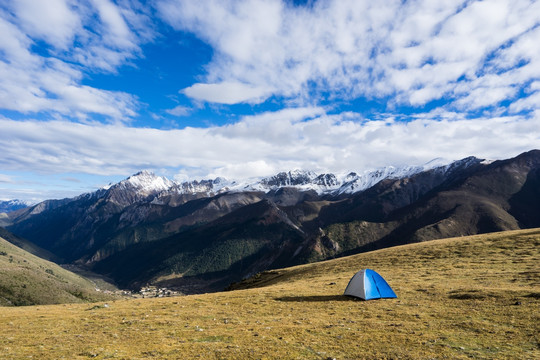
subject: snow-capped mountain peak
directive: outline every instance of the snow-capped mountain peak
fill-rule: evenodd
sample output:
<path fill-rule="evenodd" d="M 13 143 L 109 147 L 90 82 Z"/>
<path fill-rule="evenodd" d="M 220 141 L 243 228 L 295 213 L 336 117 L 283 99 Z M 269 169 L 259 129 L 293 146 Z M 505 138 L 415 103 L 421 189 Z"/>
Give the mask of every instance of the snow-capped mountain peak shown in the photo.
<path fill-rule="evenodd" d="M 158 176 L 151 172 L 145 171 L 141 171 L 131 176 L 125 180 L 119 183 L 120 184 L 134 188 L 141 192 L 145 192 L 147 193 L 164 191 L 170 189 L 175 183 L 167 178 L 162 176 Z"/>
<path fill-rule="evenodd" d="M 15 199 L 11 200 L 0 200 L 0 213 L 5 213 L 13 211 L 20 209 L 25 208 L 34 204 L 34 202 Z"/>
<path fill-rule="evenodd" d="M 145 171 L 141 171 L 118 183 L 101 188 L 98 192 L 99 196 L 105 196 L 111 201 L 121 206 L 125 206 L 154 197 L 163 192 L 168 192 L 176 183 L 162 176 L 158 176 L 151 172 Z"/>
<path fill-rule="evenodd" d="M 337 193 L 341 194 L 346 193 L 353 193 L 365 190 L 379 182 L 385 179 L 397 179 L 413 175 L 424 170 L 424 168 L 419 166 L 412 166 L 400 167 L 389 166 L 370 171 L 365 171 L 364 173 L 360 174 L 352 172 L 340 177 L 340 185 L 338 190 L 337 188 Z"/>

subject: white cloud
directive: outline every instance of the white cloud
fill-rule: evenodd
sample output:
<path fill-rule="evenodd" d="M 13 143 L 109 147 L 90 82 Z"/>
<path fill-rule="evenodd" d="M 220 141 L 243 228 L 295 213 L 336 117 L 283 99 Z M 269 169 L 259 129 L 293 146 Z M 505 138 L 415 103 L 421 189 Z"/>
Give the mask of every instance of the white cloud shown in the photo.
<path fill-rule="evenodd" d="M 513 112 L 520 112 L 524 110 L 536 110 L 540 109 L 540 91 L 536 91 L 527 96 L 520 99 L 511 104 L 510 109 Z"/>
<path fill-rule="evenodd" d="M 20 22 L 21 27 L 28 35 L 34 38 L 43 40 L 57 48 L 65 50 L 71 45 L 76 34 L 82 31 L 82 24 L 80 16 L 73 9 L 76 5 L 73 1 L 59 0 L 38 1 L 30 0 L 19 0 L 12 3 L 15 13 Z"/>
<path fill-rule="evenodd" d="M 172 0 L 161 0 L 157 6 L 160 16 L 175 29 L 191 31 L 215 49 L 213 60 L 208 64 L 206 77 L 186 90 L 185 94 L 196 99 L 212 102 L 234 103 L 246 101 L 246 96 L 232 96 L 225 99 L 212 93 L 217 84 L 238 83 L 260 90 L 256 101 L 262 101 L 273 95 L 313 102 L 312 92 L 327 92 L 351 98 L 363 97 L 376 98 L 392 97 L 391 103 L 421 106 L 431 101 L 444 98 L 462 111 L 466 102 L 478 107 L 497 107 L 501 101 L 513 99 L 517 89 L 524 87 L 533 75 L 534 63 L 521 70 L 515 68 L 517 59 L 538 59 L 540 44 L 535 35 L 540 29 L 536 26 L 540 21 L 540 2 L 500 0 L 437 2 L 427 0 L 402 2 L 392 1 L 317 1 L 308 7 L 296 6 L 280 1 L 249 0 L 239 1 L 205 1 L 191 2 Z M 481 101 L 468 99 L 468 94 L 457 90 L 459 86 L 479 92 L 475 85 L 486 76 L 500 77 L 502 84 L 495 95 Z M 502 67 L 516 75 L 526 70 L 528 75 L 523 74 L 510 83 L 510 75 L 500 71 Z"/>
<path fill-rule="evenodd" d="M 274 166 L 276 165 L 263 160 L 256 160 L 243 163 L 228 164 L 216 168 L 204 175 L 207 178 L 213 179 L 218 177 L 222 177 L 228 179 L 233 179 L 244 180 L 259 176 L 262 176 L 272 174 L 276 174 L 280 170 Z M 189 176 L 184 176 L 184 181 L 193 179 L 193 175 Z"/>
<path fill-rule="evenodd" d="M 144 28 L 137 22 L 137 17 L 147 18 L 146 14 L 135 9 L 122 7 L 137 2 L 122 2 L 118 5 L 106 0 L 96 0 L 89 3 L 71 0 L 54 0 L 43 2 L 20 0 L 0 7 L 0 104 L 0 108 L 26 113 L 46 112 L 51 116 L 58 114 L 71 116 L 77 118 L 86 118 L 91 114 L 98 114 L 122 121 L 134 116 L 137 106 L 137 99 L 128 93 L 117 91 L 108 91 L 83 85 L 82 81 L 87 74 L 96 71 L 106 71 L 115 72 L 117 67 L 140 55 L 139 43 L 152 39 L 151 23 Z M 35 47 L 39 41 L 44 42 L 41 52 L 35 52 Z"/>
<path fill-rule="evenodd" d="M 214 55 L 198 82 L 180 91 L 194 100 L 226 104 L 246 103 L 257 104 L 265 101 L 274 95 L 285 98 L 285 104 L 318 104 L 321 93 L 332 99 L 378 98 L 388 102 L 391 106 L 408 105 L 419 107 L 433 100 L 446 99 L 447 108 L 463 111 L 498 108 L 502 101 L 513 101 L 532 79 L 540 79 L 540 45 L 537 40 L 540 35 L 540 2 L 500 0 L 438 2 L 427 0 L 400 2 L 394 1 L 340 0 L 316 1 L 310 6 L 294 6 L 289 2 L 273 0 L 202 1 L 158 0 L 153 3 L 158 15 L 176 30 L 192 32 L 213 47 Z M 99 95 L 81 85 L 83 77 L 94 71 L 115 72 L 123 65 L 143 55 L 141 45 L 157 38 L 153 19 L 154 9 L 136 0 L 113 1 L 109 0 L 54 0 L 43 2 L 21 0 L 0 6 L 0 48 L 3 79 L 0 86 L 6 108 L 22 112 L 51 111 L 74 116 L 93 112 L 112 117 L 128 117 L 135 113 L 136 99 L 123 92 L 116 96 L 104 91 Z M 66 99 L 55 90 L 73 87 L 100 101 L 80 102 L 81 96 Z M 484 90 L 488 78 L 499 83 L 493 96 L 480 98 L 474 96 Z M 49 45 L 47 57 L 31 52 L 37 41 L 43 41 Z M 54 64 L 51 58 L 63 62 L 62 71 Z M 23 79 L 18 83 L 11 79 Z"/>
<path fill-rule="evenodd" d="M 114 125 L 84 124 L 56 121 L 51 122 L 0 120 L 0 130 L 3 135 L 0 139 L 0 168 L 11 172 L 32 170 L 39 173 L 83 173 L 109 175 L 127 175 L 141 169 L 182 169 L 183 178 L 208 176 L 247 177 L 270 175 L 278 171 L 300 168 L 324 172 L 361 171 L 387 165 L 420 164 L 437 157 L 457 159 L 472 155 L 489 158 L 506 158 L 539 146 L 540 113 L 531 118 L 512 117 L 461 119 L 454 114 L 433 114 L 441 120 L 435 121 L 428 117 L 406 122 L 389 120 L 364 121 L 357 115 L 349 113 L 331 115 L 318 108 L 299 108 L 246 117 L 237 123 L 221 127 L 162 130 Z"/>
<path fill-rule="evenodd" d="M 167 113 L 172 115 L 175 116 L 180 117 L 188 115 L 191 111 L 191 109 L 187 107 L 179 105 L 171 109 L 166 110 Z"/>
<path fill-rule="evenodd" d="M 458 99 L 455 103 L 456 107 L 466 110 L 472 110 L 482 108 L 494 104 L 496 104 L 506 99 L 510 99 L 514 97 L 518 89 L 509 86 L 503 87 L 477 87 L 469 89 L 464 96 Z"/>
<path fill-rule="evenodd" d="M 135 114 L 136 101 L 134 97 L 126 93 L 102 90 L 78 84 L 82 74 L 73 67 L 60 61 L 35 58 L 28 64 L 8 64 L 0 60 L 0 107 L 24 113 L 44 111 L 75 116 L 81 114 L 96 113 L 119 119 L 129 118 Z"/>
<path fill-rule="evenodd" d="M 8 175 L 0 174 L 0 183 L 6 183 L 13 184 L 15 183 L 14 179 L 10 176 Z"/>
<path fill-rule="evenodd" d="M 97 10 L 100 18 L 102 22 L 104 38 L 105 41 L 119 48 L 124 48 L 137 47 L 131 40 L 131 39 L 135 40 L 135 36 L 128 27 L 118 7 L 113 3 L 108 0 L 91 0 Z"/>
<path fill-rule="evenodd" d="M 242 102 L 259 103 L 272 92 L 271 90 L 263 87 L 256 87 L 237 82 L 221 82 L 223 83 L 211 84 L 195 84 L 187 88 L 182 90 L 182 93 L 194 99 L 217 103 L 228 104 L 234 104 Z"/>

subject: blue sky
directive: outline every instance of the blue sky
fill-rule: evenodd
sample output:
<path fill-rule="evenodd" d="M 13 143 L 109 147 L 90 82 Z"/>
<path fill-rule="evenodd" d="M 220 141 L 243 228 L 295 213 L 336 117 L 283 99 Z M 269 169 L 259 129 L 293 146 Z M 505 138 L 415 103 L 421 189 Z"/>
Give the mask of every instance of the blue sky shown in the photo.
<path fill-rule="evenodd" d="M 524 0 L 440 1 L 300 1 L 256 0 L 239 1 L 121 0 L 13 0 L 0 3 L 0 199 L 38 200 L 78 195 L 145 169 L 178 180 L 222 177 L 236 179 L 270 175 L 283 170 L 301 168 L 319 172 L 360 172 L 378 167 L 422 164 L 434 158 L 458 159 L 471 155 L 492 159 L 509 158 L 540 145 L 540 2 Z"/>

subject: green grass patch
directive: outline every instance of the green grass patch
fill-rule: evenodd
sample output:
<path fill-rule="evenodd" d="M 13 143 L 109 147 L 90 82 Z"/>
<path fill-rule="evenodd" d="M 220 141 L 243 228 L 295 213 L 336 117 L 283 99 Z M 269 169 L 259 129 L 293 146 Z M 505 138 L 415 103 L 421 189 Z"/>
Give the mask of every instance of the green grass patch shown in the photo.
<path fill-rule="evenodd" d="M 216 336 L 205 336 L 198 338 L 193 339 L 192 341 L 195 342 L 216 342 L 231 343 L 233 338 L 232 337 L 232 336 L 214 335 Z"/>

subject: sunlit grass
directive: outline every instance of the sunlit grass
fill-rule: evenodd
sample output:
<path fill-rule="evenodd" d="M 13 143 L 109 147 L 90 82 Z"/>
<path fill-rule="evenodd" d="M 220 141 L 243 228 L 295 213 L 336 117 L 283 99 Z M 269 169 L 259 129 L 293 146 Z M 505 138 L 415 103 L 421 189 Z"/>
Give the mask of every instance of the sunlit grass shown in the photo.
<path fill-rule="evenodd" d="M 0 359 L 34 358 L 39 359 L 163 359 L 279 358 L 284 359 L 395 359 L 466 359 L 470 358 L 501 359 L 540 359 L 539 317 L 540 293 L 540 229 L 443 240 L 387 249 L 324 262 L 264 273 L 250 285 L 262 287 L 217 293 L 173 298 L 122 300 L 107 303 L 108 307 L 91 304 L 75 304 L 10 308 L 0 308 Z M 359 301 L 341 295 L 351 276 L 362 268 L 372 268 L 384 277 L 397 293 L 398 299 Z"/>
<path fill-rule="evenodd" d="M 62 268 L 56 264 L 33 255 L 19 248 L 0 237 L 0 306 L 11 305 L 55 304 L 74 302 L 104 301 L 115 297 L 95 290 L 96 285 L 92 282 Z"/>

